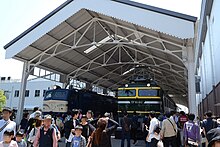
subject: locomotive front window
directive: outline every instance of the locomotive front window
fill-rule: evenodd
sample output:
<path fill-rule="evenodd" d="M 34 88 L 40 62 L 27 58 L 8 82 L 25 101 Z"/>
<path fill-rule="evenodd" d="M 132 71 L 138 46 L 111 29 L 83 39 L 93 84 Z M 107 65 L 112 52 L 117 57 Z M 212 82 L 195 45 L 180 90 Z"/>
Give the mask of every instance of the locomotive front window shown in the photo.
<path fill-rule="evenodd" d="M 158 95 L 158 90 L 146 89 L 139 89 L 138 92 L 138 96 L 158 96 L 159 94 Z"/>
<path fill-rule="evenodd" d="M 50 90 L 52 91 L 47 91 L 45 95 L 44 100 L 66 100 L 68 96 L 68 91 L 64 90 L 66 91 L 62 90 L 63 91 L 59 90 L 61 91 L 54 90 Z"/>
<path fill-rule="evenodd" d="M 45 98 L 43 99 L 47 100 L 45 99 L 50 99 L 52 96 L 52 92 L 54 91 L 47 91 L 45 94 Z"/>
<path fill-rule="evenodd" d="M 121 89 L 123 90 L 118 90 L 118 97 L 132 97 L 136 96 L 136 90 L 134 89 Z"/>
<path fill-rule="evenodd" d="M 54 98 L 59 98 L 68 96 L 67 95 L 67 91 L 55 91 L 53 95 Z"/>

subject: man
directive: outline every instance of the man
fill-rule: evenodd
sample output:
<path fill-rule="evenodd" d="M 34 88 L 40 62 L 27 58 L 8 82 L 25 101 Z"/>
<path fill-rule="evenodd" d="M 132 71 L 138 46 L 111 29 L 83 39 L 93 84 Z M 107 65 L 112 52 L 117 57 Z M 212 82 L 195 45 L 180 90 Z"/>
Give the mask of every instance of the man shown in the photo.
<path fill-rule="evenodd" d="M 185 146 L 189 145 L 187 146 L 191 147 L 197 147 L 200 143 L 200 138 L 201 140 L 200 133 L 200 127 L 196 124 L 193 122 L 195 118 L 195 115 L 193 114 L 189 114 L 188 119 L 189 117 L 189 121 L 187 121 L 184 125 L 184 129 L 182 130 L 184 130 Z"/>
<path fill-rule="evenodd" d="M 137 111 L 134 111 L 132 119 L 131 131 L 131 135 L 134 141 L 133 144 L 136 145 L 138 143 L 137 138 L 137 130 L 139 125 L 138 120 L 138 116 L 136 112 Z"/>
<path fill-rule="evenodd" d="M 41 111 L 37 111 L 34 113 L 34 117 L 33 117 L 29 119 L 25 129 L 24 132 L 24 133 L 29 134 L 32 129 L 33 127 L 34 129 L 37 120 L 41 119 Z"/>
<path fill-rule="evenodd" d="M 207 119 L 203 120 L 202 125 L 203 131 L 206 136 L 207 132 L 211 130 L 212 129 L 217 127 L 217 123 L 212 117 L 212 112 L 210 111 L 209 110 L 206 114 L 206 118 Z"/>
<path fill-rule="evenodd" d="M 218 128 L 214 128 L 216 129 L 211 129 L 207 134 L 208 143 L 208 147 L 220 147 L 220 129 Z"/>
<path fill-rule="evenodd" d="M 20 123 L 19 128 L 18 130 L 22 130 L 24 132 L 25 129 L 28 123 L 28 117 L 29 113 L 24 113 L 23 118 Z"/>
<path fill-rule="evenodd" d="M 175 119 L 170 118 L 171 116 L 169 112 L 167 112 L 166 115 L 167 118 L 164 121 L 163 119 L 161 133 L 161 138 L 163 139 L 164 143 L 164 147 L 169 147 L 171 144 L 171 147 L 177 147 L 176 137 L 177 133 L 177 126 L 174 120 Z"/>
<path fill-rule="evenodd" d="M 39 110 L 39 107 L 34 107 L 33 111 L 34 112 L 30 114 L 29 119 L 32 118 L 34 118 L 35 114 L 35 112 Z"/>
<path fill-rule="evenodd" d="M 130 133 L 131 121 L 128 117 L 128 116 L 127 112 L 124 112 L 124 116 L 121 120 L 122 134 L 121 143 L 121 147 L 124 147 L 124 142 L 126 138 L 127 140 L 127 147 L 130 147 Z"/>
<path fill-rule="evenodd" d="M 183 131 L 184 124 L 188 121 L 188 117 L 186 115 L 184 111 L 180 111 L 180 116 L 178 121 L 178 125 L 180 134 L 180 145 L 183 146 L 184 146 Z"/>
<path fill-rule="evenodd" d="M 36 135 L 36 137 L 34 143 L 34 147 L 38 147 L 39 144 L 39 147 L 57 147 L 58 145 L 57 141 L 56 130 L 51 126 L 52 120 L 52 119 L 51 115 L 45 115 L 43 122 L 43 124 L 44 124 L 42 128 L 39 129 Z"/>
<path fill-rule="evenodd" d="M 14 131 L 14 135 L 15 137 L 16 129 L 16 124 L 15 122 L 10 120 L 10 116 L 12 115 L 12 109 L 8 107 L 4 107 L 2 111 L 2 119 L 0 121 L 0 141 L 3 141 L 3 135 L 6 130 L 12 130 Z"/>
<path fill-rule="evenodd" d="M 208 130 L 209 132 L 212 128 L 213 129 L 217 127 L 217 123 L 212 117 L 212 112 L 211 111 L 207 111 L 209 112 L 205 113 L 205 118 L 207 118 L 203 120 L 202 125 L 203 126 L 201 126 L 203 131 L 204 137 L 206 137 Z M 207 144 L 208 143 L 203 143 L 202 146 L 205 147 Z"/>
<path fill-rule="evenodd" d="M 88 110 L 86 114 L 87 118 L 88 123 L 89 122 L 93 120 L 93 112 L 90 110 Z"/>
<path fill-rule="evenodd" d="M 151 147 L 153 142 L 151 142 L 154 137 L 157 141 L 158 140 L 160 139 L 160 136 L 155 134 L 155 128 L 156 128 L 160 126 L 159 121 L 155 116 L 155 112 L 153 110 L 152 113 L 151 111 L 149 115 L 150 121 L 149 132 L 147 137 L 146 140 L 148 142 L 150 146 Z"/>
<path fill-rule="evenodd" d="M 71 135 L 72 137 L 71 133 L 73 133 L 74 136 L 75 128 L 78 124 L 79 125 L 78 117 L 79 115 L 79 111 L 77 109 L 73 109 L 72 112 L 72 119 L 68 120 L 70 121 L 65 122 L 64 127 L 65 133 L 65 137 L 67 141 L 66 146 L 66 147 L 70 147 L 72 139 L 71 141 Z"/>
<path fill-rule="evenodd" d="M 147 138 L 149 132 L 148 128 L 149 130 L 150 121 L 149 114 L 147 113 L 144 118 L 142 125 L 142 132 L 144 132 L 144 138 Z M 148 144 L 147 140 L 145 140 L 146 146 L 147 147 L 149 147 L 149 142 Z"/>

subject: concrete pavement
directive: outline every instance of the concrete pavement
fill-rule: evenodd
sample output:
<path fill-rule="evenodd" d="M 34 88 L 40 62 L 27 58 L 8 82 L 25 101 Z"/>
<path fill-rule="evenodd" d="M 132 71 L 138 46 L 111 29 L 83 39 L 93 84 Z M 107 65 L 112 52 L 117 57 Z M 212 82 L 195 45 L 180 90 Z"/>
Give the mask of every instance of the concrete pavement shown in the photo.
<path fill-rule="evenodd" d="M 132 141 L 131 139 L 131 147 L 145 147 L 145 142 L 142 140 L 138 140 L 138 143 L 135 145 L 132 144 L 133 143 L 133 139 Z M 112 147 L 120 147 L 121 143 L 121 140 L 120 139 L 116 139 L 112 138 Z M 63 142 L 59 142 L 59 147 L 65 147 L 65 143 Z M 127 142 L 125 139 L 125 145 L 123 146 L 127 147 Z"/>

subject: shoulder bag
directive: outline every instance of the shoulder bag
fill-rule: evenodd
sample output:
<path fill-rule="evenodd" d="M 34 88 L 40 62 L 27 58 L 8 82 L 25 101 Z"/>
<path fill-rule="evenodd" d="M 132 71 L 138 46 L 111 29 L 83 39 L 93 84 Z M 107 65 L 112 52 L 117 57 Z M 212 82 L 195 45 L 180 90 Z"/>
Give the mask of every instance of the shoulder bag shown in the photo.
<path fill-rule="evenodd" d="M 172 122 L 168 119 L 167 119 L 172 125 L 175 132 L 176 133 L 177 132 Z"/>
<path fill-rule="evenodd" d="M 0 129 L 0 132 L 2 132 L 10 122 L 11 121 L 7 121 Z"/>

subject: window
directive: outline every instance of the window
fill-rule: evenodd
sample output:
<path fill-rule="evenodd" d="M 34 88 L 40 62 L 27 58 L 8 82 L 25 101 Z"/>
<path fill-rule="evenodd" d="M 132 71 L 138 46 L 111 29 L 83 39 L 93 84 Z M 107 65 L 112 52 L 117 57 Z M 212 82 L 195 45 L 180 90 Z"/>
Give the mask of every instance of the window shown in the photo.
<path fill-rule="evenodd" d="M 48 90 L 43 90 L 43 97 L 45 97 L 46 91 Z"/>
<path fill-rule="evenodd" d="M 25 93 L 25 97 L 29 97 L 29 90 L 26 90 Z"/>
<path fill-rule="evenodd" d="M 139 89 L 138 91 L 138 95 L 141 96 L 158 96 L 158 90 L 142 89 Z"/>
<path fill-rule="evenodd" d="M 40 90 L 35 90 L 35 97 L 40 97 Z"/>
<path fill-rule="evenodd" d="M 118 97 L 132 97 L 136 96 L 136 90 L 134 89 L 124 89 L 122 90 L 118 90 Z"/>
<path fill-rule="evenodd" d="M 14 97 L 19 97 L 19 90 L 15 90 Z"/>

